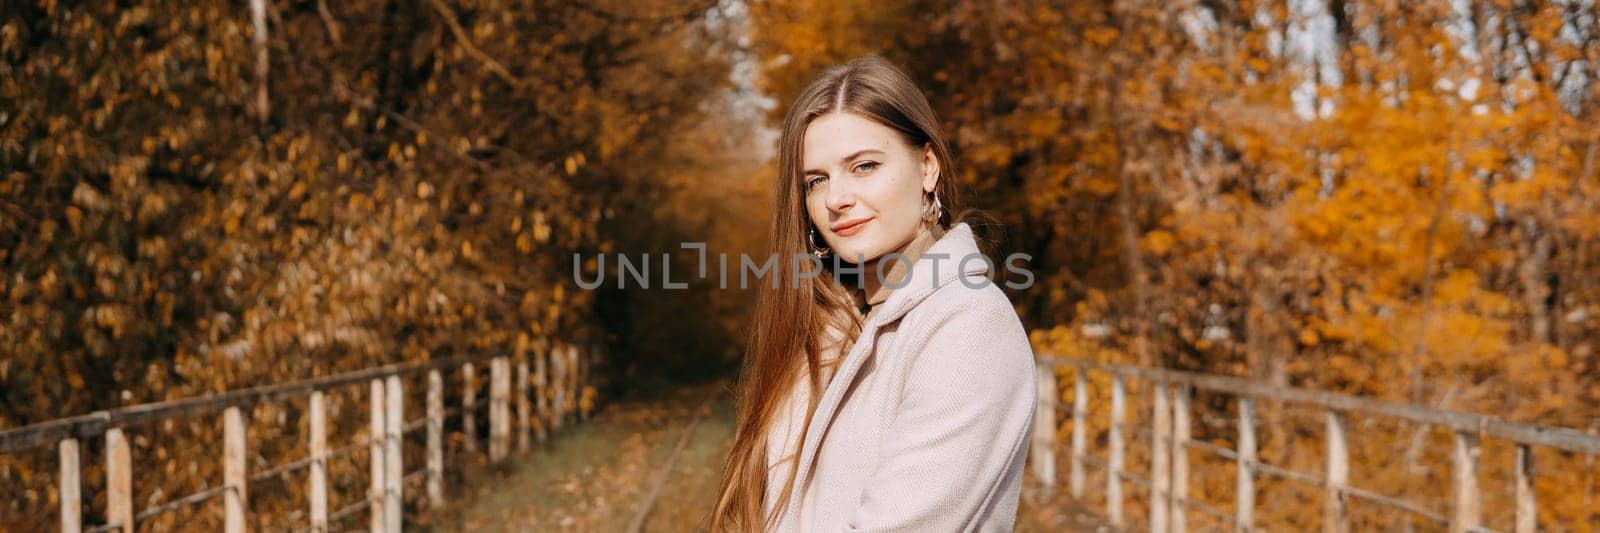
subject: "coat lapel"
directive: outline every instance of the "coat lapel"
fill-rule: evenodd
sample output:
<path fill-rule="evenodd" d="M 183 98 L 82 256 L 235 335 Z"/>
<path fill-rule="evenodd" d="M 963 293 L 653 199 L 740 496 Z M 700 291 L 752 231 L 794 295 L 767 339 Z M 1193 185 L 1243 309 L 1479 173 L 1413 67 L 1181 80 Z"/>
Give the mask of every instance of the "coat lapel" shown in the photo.
<path fill-rule="evenodd" d="M 805 436 L 798 462 L 794 485 L 784 512 L 786 519 L 784 523 L 797 524 L 800 501 L 810 477 L 821 439 L 836 415 L 843 396 L 867 359 L 874 351 L 878 329 L 898 319 L 939 287 L 966 275 L 985 275 L 989 269 L 986 261 L 971 261 L 957 272 L 957 266 L 966 255 L 979 253 L 969 226 L 964 222 L 948 230 L 942 238 L 927 249 L 912 269 L 909 283 L 891 292 L 881 311 L 872 314 L 822 394 Z M 940 268 L 929 268 L 928 261 L 940 261 Z M 930 256 L 945 253 L 947 257 Z"/>
<path fill-rule="evenodd" d="M 786 518 L 782 523 L 797 524 L 800 501 L 811 473 L 813 463 L 823 433 L 835 416 L 844 391 L 858 373 L 876 341 L 876 333 L 885 315 L 879 314 L 868 321 L 824 391 L 806 432 L 801 453 L 796 459 L 798 463 L 794 484 L 784 511 Z"/>

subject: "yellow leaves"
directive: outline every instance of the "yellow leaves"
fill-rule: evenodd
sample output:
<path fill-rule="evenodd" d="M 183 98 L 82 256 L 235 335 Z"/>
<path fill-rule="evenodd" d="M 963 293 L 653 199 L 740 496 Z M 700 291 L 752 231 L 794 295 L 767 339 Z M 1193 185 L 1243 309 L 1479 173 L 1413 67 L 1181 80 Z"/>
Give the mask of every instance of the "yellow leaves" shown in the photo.
<path fill-rule="evenodd" d="M 399 164 L 404 164 L 409 160 L 416 159 L 417 153 L 414 145 L 408 144 L 402 145 L 397 142 L 391 142 L 388 147 L 387 156 L 389 159 Z"/>
<path fill-rule="evenodd" d="M 94 187 L 85 182 L 79 181 L 72 192 L 73 203 L 86 209 L 100 211 L 107 210 L 110 206 L 110 202 Z"/>
<path fill-rule="evenodd" d="M 1106 27 L 1096 27 L 1088 29 L 1084 33 L 1084 38 L 1088 41 L 1098 46 L 1105 47 L 1118 39 L 1120 33 L 1116 28 Z"/>
<path fill-rule="evenodd" d="M 597 390 L 591 385 L 584 385 L 580 394 L 579 407 L 582 411 L 586 412 L 590 411 L 594 408 L 597 396 Z"/>
<path fill-rule="evenodd" d="M 1061 119 L 1056 113 L 1038 113 L 1027 116 L 1026 125 L 1026 130 L 1028 134 L 1034 137 L 1048 137 L 1058 134 L 1061 124 Z"/>
<path fill-rule="evenodd" d="M 1114 177 L 1101 174 L 1094 174 L 1089 176 L 1081 182 L 1081 188 L 1091 194 L 1102 197 L 1109 197 L 1117 193 L 1119 186 L 1117 181 Z"/>
<path fill-rule="evenodd" d="M 205 46 L 204 55 L 204 60 L 208 71 L 214 80 L 217 68 L 223 62 L 223 52 L 221 48 L 213 44 L 209 44 Z"/>
<path fill-rule="evenodd" d="M 136 217 L 141 223 L 150 223 L 167 212 L 167 198 L 161 194 L 151 192 L 143 195 L 138 210 Z"/>
<path fill-rule="evenodd" d="M 140 238 L 138 244 L 138 254 L 140 258 L 151 259 L 165 257 L 168 252 L 167 242 L 165 238 L 159 235 L 146 238 Z"/>
<path fill-rule="evenodd" d="M 614 205 L 629 218 L 642 181 L 656 177 L 643 165 L 670 160 L 692 171 L 703 147 L 670 142 L 683 123 L 704 123 L 687 104 L 717 92 L 720 62 L 644 24 L 566 32 L 601 36 L 596 45 L 644 40 L 639 50 L 609 50 L 661 59 L 658 69 L 626 69 L 592 84 L 571 78 L 580 68 L 570 59 L 596 51 L 523 38 L 515 9 L 486 8 L 473 19 L 499 19 L 491 53 L 531 58 L 516 67 L 553 82 L 549 89 L 506 93 L 467 57 L 457 63 L 428 51 L 438 43 L 419 33 L 399 42 L 402 56 L 444 58 L 454 76 L 429 77 L 426 88 L 390 85 L 363 57 L 387 51 L 332 46 L 316 12 L 285 13 L 273 42 L 310 44 L 296 60 L 328 67 L 326 84 L 297 85 L 276 54 L 271 73 L 272 127 L 260 131 L 254 114 L 235 112 L 255 94 L 250 28 L 225 8 L 158 5 L 40 19 L 63 41 L 94 45 L 58 47 L 0 37 L 14 52 L 30 58 L 0 94 L 20 104 L 1 116 L 0 150 L 24 166 L 0 171 L 0 195 L 16 205 L 0 208 L 0 229 L 26 236 L 0 254 L 0 261 L 18 267 L 0 286 L 12 303 L 0 325 L 0 343 L 12 348 L 0 365 L 0 388 L 19 387 L 25 401 L 0 417 L 11 425 L 98 410 L 128 398 L 117 393 L 61 396 L 59 390 L 110 388 L 131 390 L 134 401 L 201 394 L 415 359 L 422 351 L 457 345 L 474 351 L 503 345 L 504 335 L 534 323 L 565 336 L 596 332 L 589 296 L 568 289 L 569 301 L 556 304 L 560 324 L 544 320 L 545 300 L 523 313 L 508 303 L 566 278 L 563 252 L 599 243 L 603 226 L 588 214 Z M 601 169 L 587 161 L 601 143 L 637 159 L 635 168 Z M 123 37 L 104 32 L 109 21 L 147 11 L 152 17 Z M 155 438 L 150 456 L 183 458 L 188 440 Z M 174 476 L 150 486 L 164 495 L 206 474 L 183 471 L 181 460 Z M 116 377 L 88 372 L 85 360 L 114 353 Z M 649 125 L 624 138 L 606 130 L 608 117 L 620 125 L 638 121 Z M 480 111 L 494 121 L 472 121 L 465 96 L 477 84 Z M 376 30 L 345 24 L 349 44 Z M 583 116 L 569 116 L 579 96 L 588 100 Z M 0 483 L 0 493 L 23 493 L 14 480 Z M 546 164 L 555 176 L 581 176 L 581 184 L 540 174 Z M 29 89 L 57 85 L 49 80 L 75 80 L 54 92 Z M 281 509 L 271 503 L 260 511 L 279 517 Z M 88 249 L 106 247 L 90 264 Z M 540 150 L 565 145 L 553 158 Z"/>
<path fill-rule="evenodd" d="M 1475 272 L 1464 269 L 1455 269 L 1448 274 L 1445 279 L 1435 284 L 1435 296 L 1441 304 L 1450 304 L 1467 301 L 1477 288 L 1478 278 Z"/>
<path fill-rule="evenodd" d="M 535 211 L 533 223 L 533 236 L 536 241 L 540 243 L 547 243 L 551 235 L 551 226 L 547 223 L 544 211 Z"/>
<path fill-rule="evenodd" d="M 1298 339 L 1301 345 L 1308 347 L 1314 347 L 1319 343 L 1320 337 L 1315 329 L 1310 327 L 1301 328 Z"/>
<path fill-rule="evenodd" d="M 347 207 L 353 210 L 370 212 L 374 210 L 375 204 L 372 198 L 365 194 L 357 192 L 351 194 L 346 203 Z"/>
<path fill-rule="evenodd" d="M 87 318 L 96 326 L 110 330 L 113 339 L 119 339 L 123 336 L 127 322 L 131 315 L 128 310 L 119 305 L 113 304 L 101 304 L 89 308 L 86 312 Z"/>
<path fill-rule="evenodd" d="M 570 176 L 575 175 L 580 168 L 586 163 L 585 157 L 582 152 L 578 152 L 565 158 L 564 163 L 565 173 Z"/>
<path fill-rule="evenodd" d="M 83 234 L 83 229 L 82 223 L 83 215 L 81 210 L 75 206 L 68 206 L 65 211 L 66 216 L 69 227 L 74 234 Z"/>
<path fill-rule="evenodd" d="M 1140 240 L 1140 248 L 1158 258 L 1166 256 L 1175 244 L 1175 238 L 1171 232 L 1164 230 L 1154 230 L 1145 234 Z"/>
<path fill-rule="evenodd" d="M 972 159 L 976 162 L 982 164 L 996 165 L 1001 164 L 1007 160 L 1012 156 L 1013 151 L 1010 147 L 997 143 L 986 143 L 975 147 L 972 152 Z"/>
<path fill-rule="evenodd" d="M 1157 115 L 1154 120 L 1154 124 L 1163 131 L 1169 132 L 1177 132 L 1184 129 L 1184 125 L 1179 121 L 1174 113 L 1169 112 Z"/>

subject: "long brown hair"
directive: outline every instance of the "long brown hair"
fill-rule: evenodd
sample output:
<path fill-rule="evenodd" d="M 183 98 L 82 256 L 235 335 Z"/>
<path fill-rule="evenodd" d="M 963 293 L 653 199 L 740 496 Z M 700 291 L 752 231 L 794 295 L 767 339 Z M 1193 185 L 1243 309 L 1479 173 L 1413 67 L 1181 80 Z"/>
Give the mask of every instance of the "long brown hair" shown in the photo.
<path fill-rule="evenodd" d="M 825 70 L 802 91 L 786 113 L 779 142 L 775 204 L 769 230 L 770 253 L 776 254 L 775 283 L 762 282 L 735 398 L 737 406 L 737 423 L 732 448 L 725 465 L 718 497 L 709 523 L 712 531 L 768 529 L 771 518 L 761 517 L 767 478 L 766 438 L 785 396 L 803 375 L 812 390 L 805 420 L 810 421 L 821 394 L 820 334 L 830 323 L 847 332 L 847 340 L 859 334 L 862 325 L 857 317 L 842 325 L 838 317 L 855 316 L 844 307 L 853 304 L 824 261 L 824 271 L 798 284 L 796 267 L 809 271 L 816 266 L 808 261 L 794 261 L 795 255 L 808 253 L 807 241 L 811 227 L 805 210 L 801 176 L 803 139 L 806 129 L 815 119 L 833 112 L 850 112 L 875 121 L 900 133 L 902 140 L 916 151 L 927 145 L 939 162 L 940 173 L 934 191 L 945 209 L 936 222 L 946 230 L 952 226 L 952 213 L 961 213 L 949 148 L 925 96 L 902 70 L 878 56 L 865 56 Z M 789 472 L 772 516 L 780 515 L 793 488 L 798 460 L 789 462 Z"/>

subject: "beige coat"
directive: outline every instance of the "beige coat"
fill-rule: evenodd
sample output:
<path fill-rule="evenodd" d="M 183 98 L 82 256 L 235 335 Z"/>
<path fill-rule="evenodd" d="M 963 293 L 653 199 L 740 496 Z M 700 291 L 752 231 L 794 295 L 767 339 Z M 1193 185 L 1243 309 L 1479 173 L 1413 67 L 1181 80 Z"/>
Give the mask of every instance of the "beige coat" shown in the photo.
<path fill-rule="evenodd" d="M 979 255 L 970 227 L 958 223 L 918 256 L 906 284 L 893 289 L 868 315 L 864 328 L 827 383 L 803 444 L 792 494 L 775 530 L 779 531 L 1010 531 L 1013 526 L 1036 402 L 1034 361 L 1027 335 L 1008 298 L 989 277 L 990 267 Z M 768 439 L 768 484 L 763 512 L 771 515 L 788 471 L 809 399 L 809 386 L 795 386 Z"/>

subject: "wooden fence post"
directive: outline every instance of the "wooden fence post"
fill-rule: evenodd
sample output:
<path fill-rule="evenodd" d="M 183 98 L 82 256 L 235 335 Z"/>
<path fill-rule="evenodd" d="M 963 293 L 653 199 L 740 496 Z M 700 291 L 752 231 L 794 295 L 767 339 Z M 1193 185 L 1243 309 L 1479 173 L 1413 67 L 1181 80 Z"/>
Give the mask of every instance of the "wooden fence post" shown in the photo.
<path fill-rule="evenodd" d="M 591 374 L 597 348 L 593 344 L 584 348 L 581 353 L 581 363 L 577 366 L 580 370 L 576 380 L 577 400 L 580 422 L 586 422 L 591 414 L 595 398 L 588 393 L 592 389 Z"/>
<path fill-rule="evenodd" d="M 384 383 L 382 378 L 374 378 L 369 382 L 370 408 L 369 448 L 370 480 L 368 495 L 371 514 L 370 519 L 370 529 L 374 532 L 386 532 L 384 508 L 386 484 L 385 480 L 386 464 L 384 457 L 385 448 L 384 444 L 387 434 L 385 429 L 386 421 Z"/>
<path fill-rule="evenodd" d="M 531 412 L 529 394 L 529 366 L 524 356 L 519 354 L 517 360 L 515 395 L 515 401 L 517 417 L 517 451 L 525 453 L 529 446 Z"/>
<path fill-rule="evenodd" d="M 1110 450 L 1107 478 L 1107 515 L 1111 525 L 1119 528 L 1124 525 L 1123 514 L 1123 497 L 1121 481 L 1124 465 L 1124 443 L 1123 430 L 1125 422 L 1125 385 L 1123 377 L 1119 374 L 1113 374 L 1113 383 L 1112 406 L 1110 415 L 1111 419 L 1108 438 Z"/>
<path fill-rule="evenodd" d="M 1518 533 L 1533 533 L 1537 528 L 1537 507 L 1533 488 L 1534 472 L 1533 459 L 1530 446 L 1526 444 L 1518 444 L 1516 448 L 1514 469 L 1515 481 L 1514 493 L 1515 501 L 1515 518 L 1513 532 Z"/>
<path fill-rule="evenodd" d="M 566 345 L 558 345 L 550 350 L 551 390 L 550 398 L 551 404 L 551 430 L 558 430 L 562 428 L 564 421 L 564 389 L 566 385 L 565 372 L 566 362 L 565 353 Z"/>
<path fill-rule="evenodd" d="M 552 360 L 556 384 L 554 388 L 555 416 L 554 427 L 559 429 L 566 424 L 567 406 L 567 397 L 569 393 L 569 346 L 564 344 L 552 354 Z"/>
<path fill-rule="evenodd" d="M 1181 385 L 1172 391 L 1173 397 L 1173 442 L 1171 452 L 1172 486 L 1170 531 L 1174 533 L 1185 533 L 1187 529 L 1188 483 L 1189 472 L 1188 445 L 1191 434 L 1190 407 L 1192 390 L 1188 385 Z"/>
<path fill-rule="evenodd" d="M 1150 448 L 1151 487 L 1149 496 L 1150 528 L 1153 533 L 1164 533 L 1168 531 L 1171 490 L 1170 466 L 1171 456 L 1171 414 L 1168 398 L 1168 384 L 1152 381 L 1153 409 L 1152 434 Z"/>
<path fill-rule="evenodd" d="M 1253 423 L 1253 399 L 1242 395 L 1239 399 L 1239 407 L 1237 465 L 1236 504 L 1236 530 L 1242 532 L 1253 529 L 1254 493 L 1253 472 L 1256 457 L 1256 439 Z"/>
<path fill-rule="evenodd" d="M 224 438 L 223 463 L 224 482 L 227 489 L 223 494 L 225 513 L 224 531 L 228 533 L 243 533 L 246 529 L 246 516 L 248 507 L 247 486 L 247 452 L 246 431 L 241 410 L 239 406 L 228 406 L 223 413 Z"/>
<path fill-rule="evenodd" d="M 58 445 L 59 465 L 58 496 L 60 508 L 60 525 L 63 532 L 79 533 L 82 529 L 81 508 L 81 479 L 80 466 L 81 454 L 78 439 L 69 437 L 61 440 Z"/>
<path fill-rule="evenodd" d="M 1073 498 L 1081 500 L 1084 496 L 1085 482 L 1085 466 L 1087 422 L 1087 407 L 1088 397 L 1086 371 L 1085 367 L 1078 367 L 1076 372 L 1073 411 L 1073 431 L 1071 439 L 1070 474 L 1070 489 Z"/>
<path fill-rule="evenodd" d="M 1037 383 L 1037 402 L 1033 432 L 1033 447 L 1031 455 L 1035 478 L 1041 483 L 1047 494 L 1053 491 L 1056 474 L 1055 459 L 1056 445 L 1055 441 L 1056 429 L 1055 416 L 1057 404 L 1056 378 L 1052 365 L 1047 361 L 1036 361 Z"/>
<path fill-rule="evenodd" d="M 1477 479 L 1480 449 L 1477 435 L 1463 431 L 1455 431 L 1453 483 L 1454 502 L 1450 529 L 1451 533 L 1462 533 L 1471 531 L 1481 525 L 1481 510 Z"/>
<path fill-rule="evenodd" d="M 562 404 L 565 409 L 561 411 L 563 418 L 569 418 L 568 423 L 578 424 L 578 346 L 573 346 L 569 343 L 566 347 L 566 361 L 561 363 L 566 371 L 566 383 L 562 385 Z"/>
<path fill-rule="evenodd" d="M 404 477 L 402 439 L 405 422 L 403 413 L 404 401 L 402 381 L 398 375 L 391 375 L 386 378 L 384 389 L 387 396 L 385 403 L 386 418 L 384 430 L 386 431 L 384 457 L 386 468 L 384 479 L 386 485 L 384 510 L 385 516 L 385 531 L 398 532 L 402 530 L 403 483 Z"/>
<path fill-rule="evenodd" d="M 580 379 L 580 372 L 582 371 L 580 357 L 580 349 L 574 346 L 570 348 L 569 356 L 570 358 L 570 376 L 571 386 L 568 390 L 569 412 L 574 417 L 574 424 L 582 420 L 579 418 L 580 412 L 580 397 L 582 393 L 582 387 L 583 383 Z"/>
<path fill-rule="evenodd" d="M 107 474 L 108 489 L 107 514 L 108 523 L 114 524 L 125 533 L 134 533 L 134 515 L 132 503 L 131 462 L 131 454 L 125 434 L 121 428 L 111 428 L 105 434 L 106 446 Z"/>
<path fill-rule="evenodd" d="M 588 349 L 587 342 L 573 346 L 571 357 L 572 361 L 572 393 L 571 397 L 572 403 L 573 423 L 577 424 L 585 420 L 582 405 L 584 379 L 586 369 Z"/>
<path fill-rule="evenodd" d="M 429 370 L 427 375 L 428 385 L 426 403 L 426 472 L 425 494 L 430 508 L 437 509 L 442 508 L 443 432 L 443 379 L 440 371 L 436 368 Z"/>
<path fill-rule="evenodd" d="M 469 362 L 463 364 L 462 369 L 463 382 L 462 405 L 463 444 L 466 451 L 471 452 L 477 452 L 476 414 L 475 409 L 477 387 L 475 369 L 473 363 Z"/>
<path fill-rule="evenodd" d="M 549 342 L 542 338 L 536 345 L 533 353 L 534 363 L 534 386 L 535 430 L 537 439 L 541 443 L 545 442 L 548 436 L 547 429 L 549 418 L 549 407 L 548 396 L 549 382 L 546 362 L 549 354 Z"/>
<path fill-rule="evenodd" d="M 310 529 L 312 533 L 324 533 L 328 532 L 327 455 L 326 403 L 325 393 L 319 389 L 311 392 L 308 408 L 310 462 L 309 469 L 309 479 Z"/>
<path fill-rule="evenodd" d="M 491 460 L 497 462 L 507 458 L 509 445 L 508 404 L 509 380 L 506 357 L 496 357 L 491 360 L 489 422 L 490 435 L 489 452 Z"/>
<path fill-rule="evenodd" d="M 1344 489 L 1348 484 L 1349 468 L 1348 447 L 1344 422 L 1338 411 L 1328 410 L 1326 414 L 1326 446 L 1327 456 L 1326 473 L 1327 489 L 1325 494 L 1324 527 L 1325 533 L 1345 533 L 1350 530 L 1346 515 L 1346 495 Z"/>

